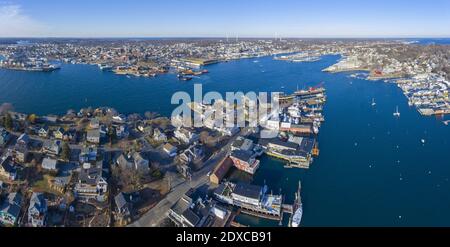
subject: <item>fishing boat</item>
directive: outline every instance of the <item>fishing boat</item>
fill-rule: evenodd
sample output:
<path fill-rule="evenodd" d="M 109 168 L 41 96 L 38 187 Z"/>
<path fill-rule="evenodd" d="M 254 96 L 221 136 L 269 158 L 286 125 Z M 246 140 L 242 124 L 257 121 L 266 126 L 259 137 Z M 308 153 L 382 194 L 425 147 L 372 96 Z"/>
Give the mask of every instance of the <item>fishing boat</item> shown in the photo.
<path fill-rule="evenodd" d="M 398 109 L 398 105 L 396 108 L 396 112 L 393 113 L 393 116 L 398 117 L 400 117 L 400 113 Z"/>

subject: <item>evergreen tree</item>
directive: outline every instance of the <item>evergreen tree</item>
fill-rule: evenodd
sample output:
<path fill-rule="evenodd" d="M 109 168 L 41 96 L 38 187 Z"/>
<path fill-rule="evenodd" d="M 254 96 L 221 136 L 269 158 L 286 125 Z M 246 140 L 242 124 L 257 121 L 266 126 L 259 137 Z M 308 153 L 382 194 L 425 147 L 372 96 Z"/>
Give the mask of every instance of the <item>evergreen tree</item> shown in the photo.
<path fill-rule="evenodd" d="M 62 159 L 68 161 L 70 158 L 71 154 L 71 150 L 69 144 L 66 142 L 64 142 L 62 147 L 61 156 Z"/>
<path fill-rule="evenodd" d="M 5 128 L 9 130 L 11 130 L 13 127 L 13 121 L 11 115 L 8 113 L 6 113 L 4 121 Z"/>

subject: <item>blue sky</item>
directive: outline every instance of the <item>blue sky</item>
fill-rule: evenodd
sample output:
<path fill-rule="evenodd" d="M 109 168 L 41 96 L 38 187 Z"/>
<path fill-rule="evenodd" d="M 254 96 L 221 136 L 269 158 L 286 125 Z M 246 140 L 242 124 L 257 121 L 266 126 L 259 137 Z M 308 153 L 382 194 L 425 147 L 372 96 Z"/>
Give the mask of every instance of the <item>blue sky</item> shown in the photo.
<path fill-rule="evenodd" d="M 121 0 L 0 0 L 0 37 L 175 37 L 223 37 L 227 34 L 231 37 L 273 37 L 277 34 L 282 37 L 450 37 L 450 0 L 421 1 L 411 0 L 339 0 L 276 0 L 225 0 L 221 1 L 215 0 Z"/>

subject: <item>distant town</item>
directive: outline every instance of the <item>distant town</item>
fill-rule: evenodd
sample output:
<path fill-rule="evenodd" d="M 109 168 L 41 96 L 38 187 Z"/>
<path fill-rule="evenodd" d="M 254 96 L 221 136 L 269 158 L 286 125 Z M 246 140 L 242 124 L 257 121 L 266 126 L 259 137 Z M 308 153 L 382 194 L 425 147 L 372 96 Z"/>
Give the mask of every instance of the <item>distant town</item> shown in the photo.
<path fill-rule="evenodd" d="M 155 40 L 135 39 L 119 40 L 121 39 L 68 40 L 64 39 L 23 41 L 0 44 L 0 55 L 4 57 L 0 62 L 0 68 L 33 71 L 51 71 L 60 69 L 60 63 L 89 64 L 98 65 L 99 69 L 126 76 L 154 77 L 159 74 L 171 72 L 176 73 L 179 80 L 187 81 L 209 72 L 201 67 L 211 64 L 239 59 L 268 56 L 274 56 L 274 59 L 295 62 L 308 62 L 320 60 L 322 55 L 341 55 L 342 59 L 336 64 L 324 70 L 331 73 L 349 71 L 356 72 L 355 77 L 362 73 L 363 77 L 370 80 L 385 80 L 397 84 L 404 92 L 411 106 L 415 106 L 422 115 L 441 115 L 450 113 L 448 94 L 450 75 L 450 67 L 449 63 L 450 49 L 445 45 L 418 45 L 411 41 L 397 40 L 311 40 L 289 39 L 229 39 Z"/>

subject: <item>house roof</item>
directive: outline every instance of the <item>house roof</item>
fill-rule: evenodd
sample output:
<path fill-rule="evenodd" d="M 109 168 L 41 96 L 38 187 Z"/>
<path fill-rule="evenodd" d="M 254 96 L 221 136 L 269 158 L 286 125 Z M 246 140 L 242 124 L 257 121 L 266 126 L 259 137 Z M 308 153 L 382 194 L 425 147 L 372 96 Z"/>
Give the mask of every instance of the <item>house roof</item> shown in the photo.
<path fill-rule="evenodd" d="M 87 137 L 90 138 L 100 138 L 100 131 L 99 129 L 96 129 L 92 130 L 88 130 L 87 133 Z"/>
<path fill-rule="evenodd" d="M 2 168 L 4 170 L 9 173 L 15 173 L 16 171 L 16 169 L 12 162 L 12 157 L 10 156 L 6 156 L 8 157 L 2 157 L 0 161 L 0 165 Z"/>
<path fill-rule="evenodd" d="M 118 208 L 122 208 L 126 206 L 128 202 L 125 197 L 125 194 L 122 192 L 119 193 L 119 194 L 115 196 L 114 201 L 115 199 L 115 203 Z"/>
<path fill-rule="evenodd" d="M 30 212 L 31 210 L 35 209 L 39 212 L 42 212 L 46 210 L 47 204 L 46 206 L 46 201 L 43 193 L 38 193 L 34 192 L 31 197 L 28 211 Z"/>
<path fill-rule="evenodd" d="M 1 205 L 0 203 L 0 211 L 6 213 L 7 213 L 15 217 L 16 218 L 18 217 L 21 209 L 22 195 L 19 193 L 10 193 L 7 198 Z"/>
<path fill-rule="evenodd" d="M 49 170 L 56 170 L 57 168 L 57 161 L 56 159 L 52 159 L 47 157 L 43 159 L 42 164 L 42 168 Z"/>

